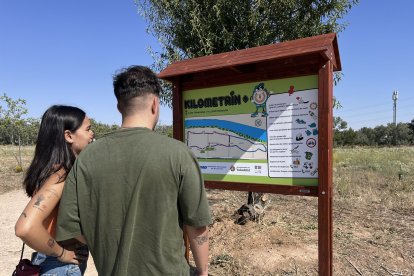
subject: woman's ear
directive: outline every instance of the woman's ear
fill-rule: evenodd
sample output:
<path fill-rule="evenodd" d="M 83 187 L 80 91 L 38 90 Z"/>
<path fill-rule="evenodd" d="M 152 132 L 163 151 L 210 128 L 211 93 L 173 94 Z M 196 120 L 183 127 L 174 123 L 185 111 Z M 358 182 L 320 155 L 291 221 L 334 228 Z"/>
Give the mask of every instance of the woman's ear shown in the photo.
<path fill-rule="evenodd" d="M 67 142 L 71 144 L 73 143 L 73 140 L 71 132 L 69 130 L 65 130 L 64 135 L 64 137 L 66 141 Z"/>

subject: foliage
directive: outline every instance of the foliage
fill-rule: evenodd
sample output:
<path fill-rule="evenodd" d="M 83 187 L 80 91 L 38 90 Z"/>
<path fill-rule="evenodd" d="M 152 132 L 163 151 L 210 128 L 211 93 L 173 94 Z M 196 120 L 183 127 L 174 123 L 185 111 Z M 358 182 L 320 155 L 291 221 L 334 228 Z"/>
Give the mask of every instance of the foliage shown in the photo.
<path fill-rule="evenodd" d="M 35 145 L 37 138 L 38 132 L 40 125 L 40 119 L 28 118 L 19 126 L 19 131 L 21 139 L 21 145 Z M 91 126 L 94 133 L 96 139 L 103 137 L 107 133 L 112 132 L 120 128 L 116 124 L 111 125 L 99 122 L 92 118 L 91 119 Z M 11 131 L 10 129 L 11 125 L 7 123 L 4 118 L 0 118 L 0 145 L 8 145 L 13 144 L 11 139 L 8 135 Z M 162 134 L 167 136 L 172 137 L 172 126 L 166 125 L 161 125 L 156 127 L 155 131 Z"/>
<path fill-rule="evenodd" d="M 165 135 L 171 138 L 173 137 L 173 126 L 171 125 L 157 125 L 155 129 L 155 133 L 156 132 L 160 134 Z"/>
<path fill-rule="evenodd" d="M 385 125 L 380 125 L 373 128 L 364 127 L 356 131 L 351 128 L 347 129 L 347 123 L 339 117 L 334 117 L 334 146 L 387 146 L 414 145 L 414 132 L 410 127 L 410 123 L 400 123 L 396 125 L 392 124 Z"/>
<path fill-rule="evenodd" d="M 333 119 L 334 129 L 339 131 L 347 129 L 347 122 L 345 121 L 340 117 L 334 117 Z"/>
<path fill-rule="evenodd" d="M 155 62 L 153 68 L 158 71 L 164 69 L 167 64 L 183 59 L 192 58 L 263 45 L 333 32 L 341 32 L 347 24 L 340 21 L 359 0 L 258 0 L 254 1 L 224 0 L 208 0 L 204 1 L 190 0 L 183 1 L 175 0 L 135 0 L 141 14 L 147 21 L 149 25 L 147 31 L 157 37 L 162 47 L 161 53 L 152 52 Z M 161 98 L 164 104 L 171 100 L 169 91 L 165 91 Z"/>
<path fill-rule="evenodd" d="M 8 97 L 4 92 L 3 96 L 0 96 L 0 100 L 4 106 L 0 106 L 0 117 L 2 130 L 4 131 L 4 139 L 9 139 L 9 142 L 13 144 L 19 144 L 20 135 L 22 127 L 25 123 L 25 119 L 22 117 L 28 113 L 26 106 L 26 102 L 24 99 L 20 99 L 14 100 L 10 97 Z"/>
<path fill-rule="evenodd" d="M 413 145 L 414 143 L 414 119 L 412 119 L 410 123 L 407 124 L 408 129 L 409 128 L 412 141 L 411 139 L 411 142 Z"/>
<path fill-rule="evenodd" d="M 350 129 L 343 131 L 335 131 L 334 136 L 334 146 L 338 146 L 351 145 L 355 144 L 355 141 L 357 137 L 357 132 L 355 132 L 351 127 Z"/>
<path fill-rule="evenodd" d="M 22 162 L 21 148 L 22 144 L 22 138 L 26 125 L 29 121 L 22 117 L 28 113 L 26 106 L 26 100 L 18 98 L 16 101 L 4 93 L 0 98 L 0 132 L 2 135 L 0 140 L 8 141 L 13 145 L 18 144 L 18 155 L 14 155 L 18 165 L 14 168 L 16 172 L 22 172 L 23 169 Z"/>
<path fill-rule="evenodd" d="M 19 138 L 21 145 L 32 145 L 36 142 L 38 130 L 40 124 L 40 120 L 29 117 L 27 119 L 22 117 L 28 113 L 26 106 L 26 101 L 23 99 L 19 99 L 15 100 L 11 98 L 5 94 L 0 97 L 0 103 L 3 103 L 0 106 L 0 144 L 13 144 L 11 145 L 19 144 Z"/>
<path fill-rule="evenodd" d="M 94 133 L 95 139 L 99 139 L 100 138 L 107 133 L 111 132 L 117 129 L 119 129 L 119 126 L 115 125 L 110 125 L 99 122 L 98 122 L 94 119 L 91 118 L 91 126 L 92 130 Z"/>

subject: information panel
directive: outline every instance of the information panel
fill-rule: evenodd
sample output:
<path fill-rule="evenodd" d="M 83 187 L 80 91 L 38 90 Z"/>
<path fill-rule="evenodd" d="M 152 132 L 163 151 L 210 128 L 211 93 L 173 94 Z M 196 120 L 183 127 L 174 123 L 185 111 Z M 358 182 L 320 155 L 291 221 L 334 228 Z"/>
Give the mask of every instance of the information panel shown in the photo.
<path fill-rule="evenodd" d="M 318 81 L 317 75 L 293 78 L 265 81 L 243 84 L 193 90 L 183 92 L 184 138 L 187 145 L 193 152 L 198 159 L 205 180 L 212 180 L 267 184 L 288 185 L 317 186 L 318 182 Z"/>

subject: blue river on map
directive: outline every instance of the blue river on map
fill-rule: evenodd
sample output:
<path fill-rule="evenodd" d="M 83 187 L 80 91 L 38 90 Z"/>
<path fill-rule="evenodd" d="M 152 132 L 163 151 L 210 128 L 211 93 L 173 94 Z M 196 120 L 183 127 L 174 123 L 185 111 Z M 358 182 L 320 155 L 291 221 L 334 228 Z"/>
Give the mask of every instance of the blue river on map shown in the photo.
<path fill-rule="evenodd" d="M 241 133 L 251 137 L 257 140 L 260 140 L 267 143 L 267 135 L 266 130 L 249 126 L 242 124 L 229 121 L 213 119 L 201 119 L 203 120 L 186 119 L 184 123 L 185 128 L 198 127 L 212 127 L 212 128 L 216 127 L 228 130 L 237 133 Z"/>

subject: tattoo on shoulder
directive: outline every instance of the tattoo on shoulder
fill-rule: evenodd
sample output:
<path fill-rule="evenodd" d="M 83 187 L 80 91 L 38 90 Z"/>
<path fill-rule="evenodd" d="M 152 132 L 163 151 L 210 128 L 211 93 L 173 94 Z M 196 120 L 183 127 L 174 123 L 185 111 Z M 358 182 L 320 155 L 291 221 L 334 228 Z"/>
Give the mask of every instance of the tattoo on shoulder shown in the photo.
<path fill-rule="evenodd" d="M 205 235 L 197 237 L 196 236 L 195 240 L 199 246 L 200 246 L 206 242 L 208 242 L 208 235 Z"/>
<path fill-rule="evenodd" d="M 54 248 L 53 247 L 55 243 L 55 240 L 53 239 L 49 239 L 47 243 L 47 244 L 50 248 Z"/>

